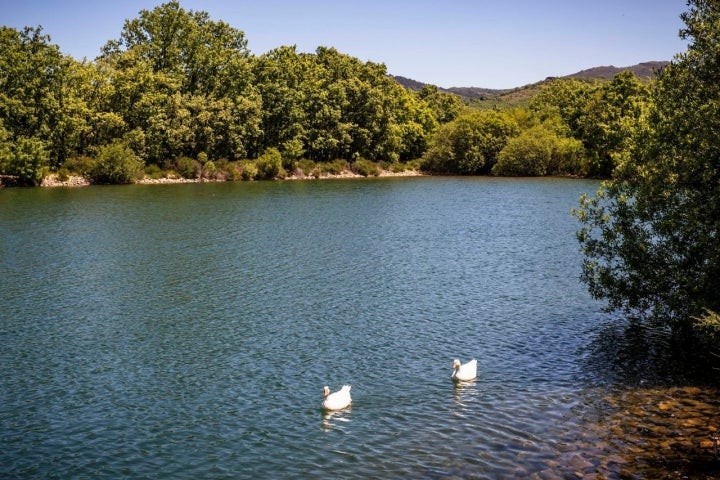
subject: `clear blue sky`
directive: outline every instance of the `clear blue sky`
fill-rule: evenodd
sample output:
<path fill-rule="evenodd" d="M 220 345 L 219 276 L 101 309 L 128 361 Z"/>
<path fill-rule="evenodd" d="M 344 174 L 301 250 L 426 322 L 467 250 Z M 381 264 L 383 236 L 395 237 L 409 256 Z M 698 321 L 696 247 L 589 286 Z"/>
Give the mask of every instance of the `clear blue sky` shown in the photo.
<path fill-rule="evenodd" d="M 315 0 L 300 1 L 279 0 L 181 0 L 181 5 L 185 10 L 206 11 L 213 20 L 222 20 L 245 33 L 250 49 L 255 56 L 282 45 L 296 45 L 300 52 L 314 52 L 318 46 L 329 46 L 360 59 L 386 64 L 389 73 L 444 87 L 512 88 L 541 80 L 549 76 L 560 76 L 597 66 L 627 66 L 646 61 L 671 60 L 675 54 L 686 51 L 686 43 L 679 39 L 677 31 L 684 26 L 678 16 L 687 8 L 685 0 Z M 101 1 L 96 0 L 0 0 L 0 24 L 16 28 L 43 26 L 43 30 L 62 51 L 78 59 L 94 59 L 107 40 L 119 38 L 125 20 L 138 17 L 138 11 L 162 5 L 163 1 L 141 0 Z"/>

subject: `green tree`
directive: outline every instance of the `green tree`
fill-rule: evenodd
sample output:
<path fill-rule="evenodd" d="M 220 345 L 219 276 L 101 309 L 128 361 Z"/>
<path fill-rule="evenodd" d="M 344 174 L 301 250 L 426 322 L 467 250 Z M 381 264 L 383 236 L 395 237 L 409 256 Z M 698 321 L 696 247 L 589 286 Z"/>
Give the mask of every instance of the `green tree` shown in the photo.
<path fill-rule="evenodd" d="M 600 87 L 600 83 L 594 83 L 573 79 L 555 79 L 543 85 L 539 91 L 530 101 L 529 109 L 541 120 L 558 116 L 569 129 L 569 135 L 577 138 L 581 136 L 580 120 L 583 116 L 583 112 L 590 96 Z"/>
<path fill-rule="evenodd" d="M 309 74 L 313 67 L 309 56 L 297 54 L 296 47 L 285 46 L 270 51 L 258 58 L 254 65 L 254 73 L 258 90 L 262 100 L 262 118 L 261 127 L 262 133 L 257 148 L 262 151 L 267 148 L 287 145 L 293 152 L 290 156 L 295 156 L 297 152 L 305 150 L 304 142 L 307 125 L 306 110 L 303 105 L 311 83 Z"/>
<path fill-rule="evenodd" d="M 489 173 L 495 164 L 499 153 L 504 147 L 509 138 L 519 134 L 520 129 L 513 116 L 503 112 L 491 111 L 478 111 L 462 115 L 453 121 L 441 126 L 434 135 L 429 148 L 425 153 L 422 160 L 422 168 L 428 171 L 442 173 L 472 175 Z"/>
<path fill-rule="evenodd" d="M 515 176 L 534 176 L 557 175 L 583 176 L 587 173 L 588 163 L 586 151 L 581 141 L 570 136 L 570 129 L 560 116 L 555 109 L 546 110 L 538 114 L 528 109 L 515 109 L 506 111 L 520 126 L 521 132 L 508 140 L 505 146 L 498 155 L 498 159 L 492 170 L 492 175 Z"/>
<path fill-rule="evenodd" d="M 594 198 L 583 197 L 576 215 L 582 224 L 578 236 L 585 254 L 582 277 L 594 297 L 607 300 L 609 308 L 624 311 L 638 318 L 653 320 L 676 330 L 689 331 L 695 319 L 720 310 L 720 136 L 720 84 L 717 80 L 720 75 L 720 4 L 714 1 L 690 0 L 690 10 L 681 16 L 687 27 L 681 31 L 681 37 L 689 41 L 688 51 L 676 56 L 673 62 L 663 70 L 652 89 L 653 106 L 646 126 L 637 137 L 632 151 L 616 169 L 615 178 L 605 183 Z"/>
<path fill-rule="evenodd" d="M 456 118 L 461 114 L 465 107 L 461 99 L 458 95 L 445 93 L 441 92 L 437 86 L 431 85 L 424 85 L 416 94 L 419 99 L 427 104 L 436 120 L 440 124 L 448 123 Z"/>
<path fill-rule="evenodd" d="M 66 56 L 64 74 L 59 90 L 59 105 L 61 112 L 50 137 L 52 148 L 51 156 L 56 167 L 63 166 L 68 159 L 86 154 L 89 148 L 99 145 L 97 138 L 96 131 L 105 132 L 112 131 L 112 135 L 105 135 L 105 142 L 116 136 L 120 130 L 115 128 L 119 122 L 122 126 L 122 120 L 115 114 L 94 110 L 102 106 L 93 102 L 97 101 L 97 93 L 105 83 L 103 78 L 98 75 L 98 71 L 94 64 L 77 62 Z"/>
<path fill-rule="evenodd" d="M 577 175 L 581 173 L 584 154 L 584 149 L 580 141 L 560 135 L 551 127 L 546 124 L 540 124 L 523 131 L 517 136 L 509 139 L 503 150 L 499 153 L 497 162 L 492 169 L 493 175 L 514 176 L 537 176 L 569 174 Z"/>
<path fill-rule="evenodd" d="M 224 22 L 211 20 L 207 12 L 182 9 L 179 1 L 170 1 L 150 10 L 140 10 L 138 18 L 126 20 L 119 39 L 108 42 L 103 48 L 103 56 L 112 57 L 133 50 L 135 62 L 147 62 L 153 72 L 162 72 L 171 77 L 179 79 L 181 92 L 186 93 L 221 96 L 232 95 L 247 88 L 252 82 L 250 56 L 245 37 L 242 31 L 233 28 Z"/>
<path fill-rule="evenodd" d="M 341 159 L 352 161 L 362 158 L 393 161 L 417 157 L 424 149 L 428 136 L 437 125 L 430 110 L 426 105 L 388 76 L 385 65 L 369 62 L 362 62 L 331 48 L 319 47 L 314 54 L 298 55 L 293 47 L 282 47 L 258 59 L 256 75 L 261 81 L 259 88 L 263 96 L 263 138 L 260 144 L 263 148 L 281 147 L 288 156 L 301 150 L 309 159 L 323 162 Z M 302 142 L 302 148 L 298 148 L 298 142 Z"/>
<path fill-rule="evenodd" d="M 68 101 L 69 83 L 68 73 L 72 60 L 62 55 L 57 45 L 51 44 L 48 36 L 42 34 L 42 27 L 33 28 L 27 27 L 20 31 L 7 27 L 0 27 L 0 119 L 8 133 L 8 142 L 15 143 L 23 139 L 23 145 L 17 144 L 15 162 L 28 157 L 18 152 L 26 152 L 29 144 L 27 142 L 34 138 L 43 144 L 43 150 L 47 150 L 48 154 L 45 160 L 54 166 L 61 164 L 66 158 L 73 134 L 73 123 L 67 115 L 75 107 L 72 101 Z M 34 165 L 28 165 L 27 170 L 34 170 Z"/>
<path fill-rule="evenodd" d="M 260 133 L 261 119 L 261 99 L 254 85 L 253 66 L 243 33 L 220 21 L 212 21 L 206 12 L 185 11 L 175 0 L 149 10 L 142 10 L 138 18 L 126 21 L 119 39 L 107 43 L 99 60 L 106 64 L 113 88 L 111 110 L 119 115 L 128 131 L 138 128 L 146 135 L 146 157 L 149 162 L 159 163 L 185 156 L 194 157 L 205 151 L 211 159 L 242 157 L 250 153 Z"/>
<path fill-rule="evenodd" d="M 127 126 L 121 115 L 113 107 L 112 101 L 114 97 L 116 84 L 115 79 L 111 72 L 112 68 L 104 60 L 98 60 L 94 62 L 73 62 L 69 70 L 67 87 L 70 91 L 68 103 L 69 118 L 72 123 L 70 148 L 68 152 L 68 156 L 80 156 L 88 154 L 90 150 L 101 145 L 107 144 L 120 137 L 127 131 Z"/>
<path fill-rule="evenodd" d="M 0 120 L 0 174 L 2 174 L 5 170 L 4 164 L 7 162 L 10 157 L 11 149 L 12 145 L 9 141 L 9 133 L 4 127 L 2 120 Z"/>
<path fill-rule="evenodd" d="M 385 75 L 383 76 L 387 100 L 385 110 L 391 112 L 390 119 L 391 126 L 384 138 L 381 151 L 375 158 L 376 160 L 405 161 L 419 159 L 427 149 L 429 143 L 439 124 L 432 107 L 408 90 L 402 87 L 395 81 Z M 448 119 L 455 114 L 447 110 L 445 118 Z M 448 109 L 452 109 L 453 100 L 450 100 L 447 105 Z M 454 95 L 446 95 L 449 97 L 457 99 Z"/>
<path fill-rule="evenodd" d="M 619 159 L 626 155 L 631 147 L 635 132 L 640 128 L 648 105 L 648 89 L 632 72 L 626 71 L 616 75 L 612 81 L 599 87 L 588 99 L 583 109 L 582 115 L 578 120 L 579 135 L 583 142 L 590 158 L 590 175 L 607 178 L 611 176 Z"/>

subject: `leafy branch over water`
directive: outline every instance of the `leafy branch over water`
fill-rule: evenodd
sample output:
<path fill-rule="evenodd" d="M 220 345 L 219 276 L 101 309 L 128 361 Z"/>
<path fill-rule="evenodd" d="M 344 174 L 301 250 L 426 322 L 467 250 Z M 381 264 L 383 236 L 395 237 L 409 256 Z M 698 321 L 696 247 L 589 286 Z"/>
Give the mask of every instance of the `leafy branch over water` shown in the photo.
<path fill-rule="evenodd" d="M 652 88 L 652 101 L 645 124 L 637 132 L 631 149 L 620 160 L 612 179 L 605 183 L 594 198 L 584 197 L 576 215 L 583 226 L 578 235 L 585 254 L 583 277 L 594 297 L 608 300 L 609 309 L 619 310 L 636 319 L 666 328 L 688 339 L 688 352 L 720 352 L 720 321 L 716 312 L 720 311 L 720 133 L 720 86 L 717 81 L 720 67 L 715 60 L 720 54 L 720 6 L 715 2 L 696 0 L 682 17 L 686 25 L 680 36 L 690 41 L 689 49 L 664 70 Z M 704 355 L 708 369 L 713 368 L 712 355 Z"/>

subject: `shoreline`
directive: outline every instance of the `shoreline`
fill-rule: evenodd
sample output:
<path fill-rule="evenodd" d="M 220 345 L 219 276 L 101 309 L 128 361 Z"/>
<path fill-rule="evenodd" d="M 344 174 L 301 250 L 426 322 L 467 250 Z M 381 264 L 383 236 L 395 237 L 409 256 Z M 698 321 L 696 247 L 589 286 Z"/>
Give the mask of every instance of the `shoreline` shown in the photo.
<path fill-rule="evenodd" d="M 353 172 L 349 170 L 346 170 L 339 174 L 323 174 L 319 176 L 305 175 L 291 175 L 282 179 L 275 179 L 280 181 L 285 180 L 291 181 L 304 180 L 329 179 L 368 178 L 393 177 L 407 177 L 426 176 L 428 175 L 417 170 L 407 170 L 400 172 L 394 172 L 387 170 L 382 170 L 377 176 L 364 176 Z M 163 184 L 204 183 L 222 183 L 227 182 L 230 180 L 200 178 L 192 179 L 188 179 L 180 177 L 165 177 L 157 179 L 153 179 L 146 176 L 146 177 L 133 183 L 136 184 L 146 185 Z M 44 178 L 39 187 L 43 188 L 66 187 L 82 187 L 92 185 L 85 177 L 73 175 L 69 176 L 67 180 L 63 181 L 59 181 L 56 174 L 51 174 Z M 257 180 L 239 180 L 237 182 L 259 181 Z M 0 184 L 0 188 L 7 185 Z"/>

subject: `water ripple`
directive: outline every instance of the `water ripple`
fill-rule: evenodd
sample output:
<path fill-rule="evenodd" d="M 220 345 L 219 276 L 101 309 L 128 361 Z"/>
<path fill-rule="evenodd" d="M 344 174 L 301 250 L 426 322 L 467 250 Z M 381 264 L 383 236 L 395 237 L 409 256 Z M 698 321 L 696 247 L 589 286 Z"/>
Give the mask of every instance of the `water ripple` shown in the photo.
<path fill-rule="evenodd" d="M 565 478 L 578 472 L 619 478 L 622 449 L 643 442 L 631 434 L 627 444 L 602 433 L 603 420 L 622 430 L 624 406 L 639 405 L 648 413 L 656 402 L 610 391 L 618 376 L 603 369 L 613 361 L 599 354 L 614 337 L 598 327 L 604 316 L 578 283 L 579 259 L 570 212 L 581 192 L 595 190 L 595 182 L 435 178 L 380 181 L 314 182 L 155 186 L 0 191 L 0 267 L 5 274 L 0 295 L 0 368 L 0 477 L 17 478 L 481 478 Z M 320 409 L 323 385 L 335 388 L 352 383 L 353 405 L 345 411 L 327 414 Z M 479 360 L 479 378 L 456 386 L 450 379 L 452 358 Z M 652 415 L 652 422 L 665 430 L 661 416 Z M 716 406 L 709 400 L 700 406 L 705 411 Z"/>

